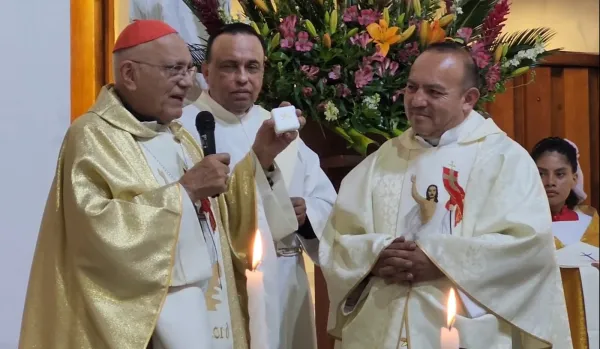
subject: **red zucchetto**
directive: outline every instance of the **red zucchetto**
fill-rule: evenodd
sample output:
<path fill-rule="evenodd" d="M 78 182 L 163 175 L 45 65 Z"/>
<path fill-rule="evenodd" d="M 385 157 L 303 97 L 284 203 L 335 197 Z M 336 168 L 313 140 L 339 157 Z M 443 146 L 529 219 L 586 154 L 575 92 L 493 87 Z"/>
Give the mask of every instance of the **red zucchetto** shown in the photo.
<path fill-rule="evenodd" d="M 157 20 L 136 20 L 130 24 L 121 32 L 114 45 L 113 52 L 123 49 L 130 48 L 144 43 L 149 42 L 170 34 L 177 33 L 176 30 L 164 22 Z"/>

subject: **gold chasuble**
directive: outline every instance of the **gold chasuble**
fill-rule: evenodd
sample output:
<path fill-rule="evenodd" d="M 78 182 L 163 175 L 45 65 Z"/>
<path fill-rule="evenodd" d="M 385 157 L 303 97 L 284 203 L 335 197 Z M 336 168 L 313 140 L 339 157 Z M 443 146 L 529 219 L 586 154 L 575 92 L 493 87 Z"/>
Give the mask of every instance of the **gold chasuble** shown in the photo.
<path fill-rule="evenodd" d="M 29 281 L 19 348 L 70 349 L 144 349 L 148 346 L 170 285 L 182 215 L 182 200 L 190 200 L 179 183 L 159 186 L 136 139 L 153 138 L 156 132 L 144 125 L 127 112 L 110 85 L 103 88 L 95 105 L 69 128 L 61 147 L 55 176 L 43 216 Z M 250 152 L 232 171 L 228 191 L 217 199 L 211 199 L 217 222 L 227 253 L 223 253 L 226 274 L 231 278 L 228 289 L 235 348 L 247 348 L 246 323 L 240 302 L 245 302 L 245 285 L 240 289 L 233 280 L 234 274 L 242 282 L 243 271 L 249 264 L 249 245 L 257 227 L 255 186 L 256 157 Z M 169 126 L 195 163 L 203 157 L 202 152 L 192 137 L 176 122 Z"/>
<path fill-rule="evenodd" d="M 551 216 L 546 195 L 535 164 L 527 152 L 502 132 L 492 121 L 473 111 L 463 123 L 443 134 L 437 146 L 433 146 L 409 130 L 402 135 L 387 142 L 351 171 L 342 182 L 336 203 L 320 243 L 319 255 L 330 298 L 328 332 L 339 340 L 336 344 L 340 349 L 440 349 L 441 329 L 447 327 L 447 306 L 450 289 L 455 288 L 458 307 L 454 325 L 459 334 L 461 349 L 567 349 L 572 348 L 565 304 L 553 241 Z M 413 240 L 445 276 L 435 280 L 410 283 L 389 283 L 370 273 L 381 252 L 400 236 Z"/>
<path fill-rule="evenodd" d="M 593 349 L 598 347 L 598 308 L 597 297 L 598 289 L 597 270 L 590 265 L 593 260 L 583 256 L 583 248 L 572 251 L 582 257 L 581 263 L 584 268 L 568 267 L 561 267 L 561 274 L 566 302 L 573 345 L 574 349 Z M 590 258 L 597 259 L 597 250 L 600 245 L 600 239 L 599 216 L 595 209 L 588 206 L 578 206 L 576 212 L 580 219 L 576 221 L 554 222 L 555 243 L 558 251 L 562 251 L 565 247 L 582 244 L 596 247 L 596 255 Z M 588 298 L 584 297 L 584 287 L 587 286 Z M 590 280 L 584 284 L 583 274 Z M 597 275 L 594 281 L 593 274 Z M 594 294 L 596 299 L 594 303 Z"/>

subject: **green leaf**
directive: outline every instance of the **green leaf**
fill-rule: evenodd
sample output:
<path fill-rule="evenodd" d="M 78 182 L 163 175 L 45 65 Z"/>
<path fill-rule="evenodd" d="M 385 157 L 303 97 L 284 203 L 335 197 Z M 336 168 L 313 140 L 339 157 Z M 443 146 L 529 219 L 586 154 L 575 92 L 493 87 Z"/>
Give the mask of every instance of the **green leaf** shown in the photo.
<path fill-rule="evenodd" d="M 467 27 L 474 29 L 480 28 L 482 23 L 489 13 L 494 7 L 499 0 L 490 0 L 486 1 L 480 0 L 463 0 L 460 4 L 461 9 L 462 7 L 463 14 L 457 16 L 455 23 L 456 28 L 460 28 Z"/>
<path fill-rule="evenodd" d="M 270 59 L 274 61 L 286 61 L 290 59 L 290 57 L 285 54 L 286 53 L 280 51 L 276 51 L 270 55 Z"/>

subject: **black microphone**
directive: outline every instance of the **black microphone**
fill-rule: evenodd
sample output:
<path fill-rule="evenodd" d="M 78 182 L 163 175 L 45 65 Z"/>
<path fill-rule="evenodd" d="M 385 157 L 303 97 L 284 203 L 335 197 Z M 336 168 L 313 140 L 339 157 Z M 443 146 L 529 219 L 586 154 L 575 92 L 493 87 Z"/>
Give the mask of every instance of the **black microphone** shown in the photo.
<path fill-rule="evenodd" d="M 202 148 L 205 156 L 216 154 L 215 135 L 214 137 L 215 123 L 214 116 L 210 112 L 206 111 L 201 111 L 196 115 L 195 125 L 200 137 Z"/>

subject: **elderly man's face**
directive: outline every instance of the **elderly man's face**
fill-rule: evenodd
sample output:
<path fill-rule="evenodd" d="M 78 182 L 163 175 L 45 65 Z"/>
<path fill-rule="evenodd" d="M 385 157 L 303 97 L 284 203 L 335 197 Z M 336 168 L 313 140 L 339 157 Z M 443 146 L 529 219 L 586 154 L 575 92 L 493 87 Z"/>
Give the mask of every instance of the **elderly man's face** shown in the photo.
<path fill-rule="evenodd" d="M 264 52 L 260 41 L 252 35 L 240 34 L 233 35 L 229 34 L 223 34 L 214 41 L 211 50 L 210 61 L 203 65 L 203 74 L 208 84 L 211 97 L 227 110 L 237 115 L 245 113 L 256 101 L 262 88 L 264 68 Z"/>
<path fill-rule="evenodd" d="M 129 95 L 135 99 L 136 111 L 145 115 L 157 118 L 161 122 L 167 124 L 182 115 L 183 104 L 185 95 L 192 86 L 195 73 L 192 63 L 192 57 L 186 44 L 176 33 L 159 38 L 145 46 L 126 61 L 127 64 L 134 64 L 133 79 L 127 79 L 126 86 L 130 91 Z"/>
<path fill-rule="evenodd" d="M 407 85 L 405 90 L 404 101 L 407 116 L 415 132 L 421 136 L 435 138 L 440 137 L 446 131 L 460 124 L 471 111 L 477 101 L 479 94 L 476 89 L 469 89 L 465 91 L 464 77 L 465 69 L 462 58 L 455 54 L 428 51 L 418 57 L 411 68 Z"/>

